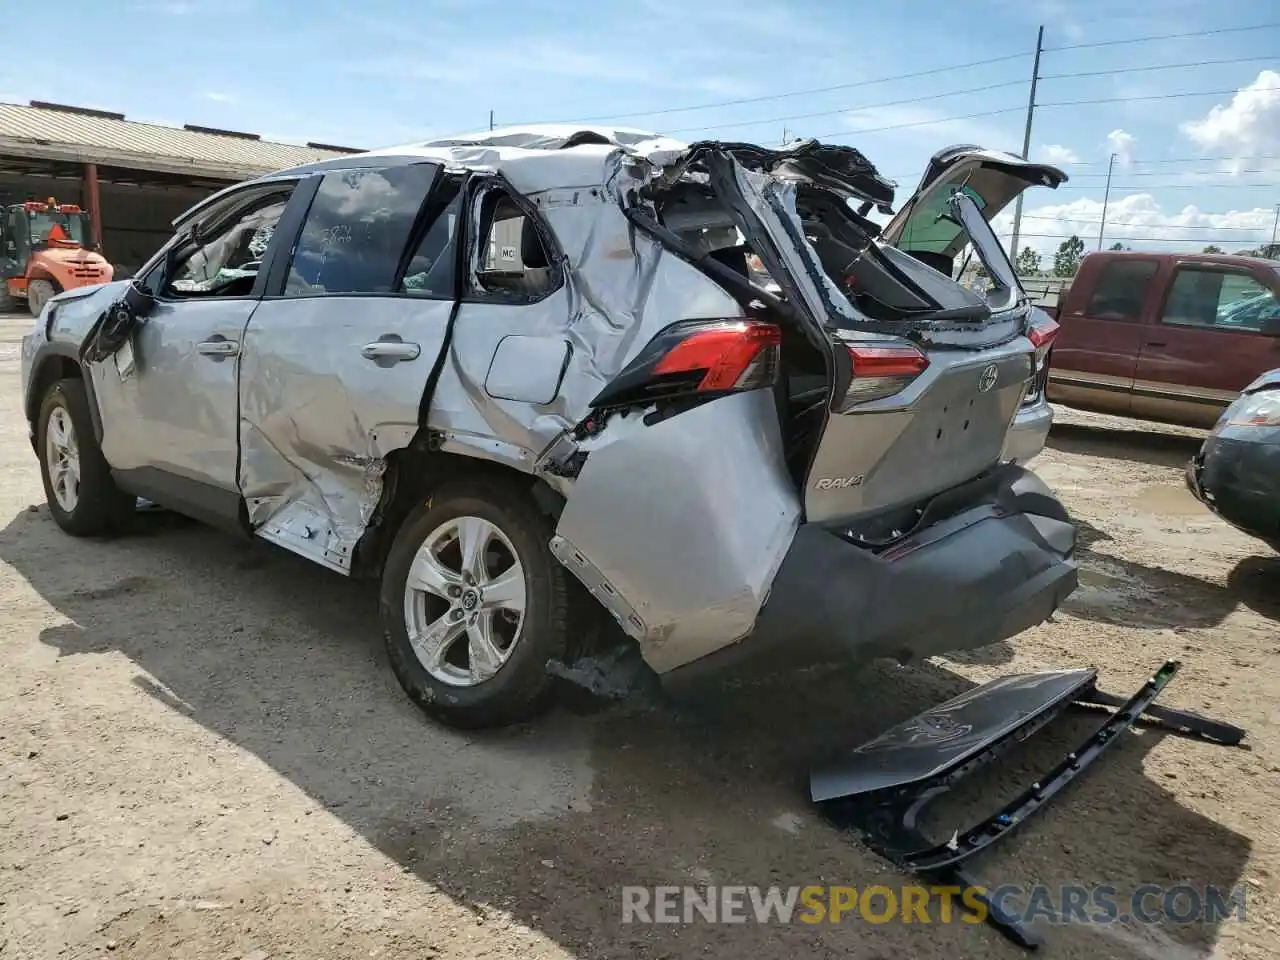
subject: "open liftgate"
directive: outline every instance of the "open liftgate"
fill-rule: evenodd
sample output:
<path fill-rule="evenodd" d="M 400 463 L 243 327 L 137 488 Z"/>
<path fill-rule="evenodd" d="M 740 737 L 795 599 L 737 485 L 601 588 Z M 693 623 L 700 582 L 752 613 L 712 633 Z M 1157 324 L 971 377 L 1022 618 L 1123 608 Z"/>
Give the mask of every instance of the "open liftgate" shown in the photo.
<path fill-rule="evenodd" d="M 847 759 L 811 774 L 811 797 L 837 827 L 860 836 L 872 850 L 907 870 L 946 885 L 977 886 L 961 865 L 1022 823 L 1096 760 L 1122 733 L 1140 720 L 1219 744 L 1237 746 L 1245 736 L 1243 729 L 1190 712 L 1160 706 L 1153 703 L 1181 666 L 1170 659 L 1128 700 L 1098 690 L 1095 669 L 1082 669 L 1015 675 L 993 680 L 914 717 L 855 749 Z M 957 782 L 1040 730 L 1069 706 L 1100 707 L 1111 711 L 1098 729 L 1047 774 L 993 814 L 941 844 L 928 839 L 917 825 L 925 805 L 953 788 Z M 1031 950 L 1041 943 L 1037 935 L 991 900 L 986 902 L 988 921 L 1009 939 Z"/>

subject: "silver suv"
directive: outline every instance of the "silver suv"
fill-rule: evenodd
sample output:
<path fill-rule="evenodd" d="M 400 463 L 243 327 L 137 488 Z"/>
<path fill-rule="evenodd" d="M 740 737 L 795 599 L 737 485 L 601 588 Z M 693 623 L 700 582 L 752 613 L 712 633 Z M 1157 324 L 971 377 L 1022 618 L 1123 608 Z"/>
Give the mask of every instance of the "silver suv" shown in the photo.
<path fill-rule="evenodd" d="M 1047 618 L 1076 585 L 1073 525 L 1046 486 L 1003 452 L 1020 418 L 1042 439 L 1036 382 L 1054 327 L 1034 314 L 987 219 L 1028 186 L 1060 184 L 1061 171 L 969 147 L 937 154 L 920 188 L 883 232 L 867 215 L 892 213 L 893 188 L 856 149 L 807 141 L 778 150 L 740 143 L 683 144 L 640 131 L 549 128 L 505 130 L 374 152 L 280 172 L 218 192 L 175 221 L 176 235 L 133 279 L 64 293 L 50 301 L 22 346 L 26 411 L 52 517 L 70 535 L 97 536 L 126 530 L 140 498 L 242 535 L 260 537 L 344 575 L 380 579 L 380 617 L 393 669 L 404 688 L 430 715 L 456 726 L 498 725 L 530 717 L 552 701 L 559 678 L 590 662 L 641 663 L 646 677 L 724 666 L 758 651 L 777 650 L 787 659 L 917 657 L 990 644 Z M 982 290 L 960 284 L 963 251 L 981 265 Z"/>

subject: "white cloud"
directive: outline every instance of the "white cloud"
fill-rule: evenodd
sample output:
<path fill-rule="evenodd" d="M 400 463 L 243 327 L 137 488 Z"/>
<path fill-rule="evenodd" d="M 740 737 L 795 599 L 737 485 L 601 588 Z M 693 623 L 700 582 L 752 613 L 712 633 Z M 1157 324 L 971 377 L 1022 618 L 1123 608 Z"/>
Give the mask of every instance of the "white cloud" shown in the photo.
<path fill-rule="evenodd" d="M 1226 161 L 1225 168 L 1234 174 L 1242 169 L 1275 164 L 1274 158 L 1265 162 L 1257 159 L 1260 155 L 1280 152 L 1280 72 L 1263 69 L 1252 83 L 1238 90 L 1227 105 L 1214 105 L 1203 119 L 1184 123 L 1181 128 L 1183 133 L 1202 148 L 1219 152 L 1232 158 Z"/>
<path fill-rule="evenodd" d="M 1136 137 L 1122 129 L 1117 128 L 1109 133 L 1106 138 L 1107 143 L 1111 151 L 1115 154 L 1122 166 L 1128 166 L 1132 161 L 1132 153 L 1133 147 L 1136 142 Z"/>
<path fill-rule="evenodd" d="M 1050 164 L 1073 164 L 1081 162 L 1079 156 L 1072 150 L 1065 146 L 1057 144 L 1041 145 L 1039 153 L 1042 160 Z"/>
<path fill-rule="evenodd" d="M 1252 209 L 1217 213 L 1204 211 L 1194 205 L 1187 205 L 1176 211 L 1166 212 L 1151 194 L 1141 193 L 1114 199 L 1107 205 L 1103 247 L 1118 241 L 1134 248 L 1173 252 L 1190 250 L 1198 251 L 1211 244 L 1230 251 L 1254 247 L 1269 242 L 1275 212 L 1274 207 L 1257 207 Z M 1066 203 L 1041 206 L 1024 210 L 1020 246 L 1032 246 L 1043 254 L 1049 253 L 1072 233 L 1082 238 L 1088 251 L 1096 248 L 1103 207 L 1101 199 L 1082 197 Z M 994 220 L 994 227 L 1006 239 L 1012 231 L 1013 210 L 1011 205 Z"/>
<path fill-rule="evenodd" d="M 236 98 L 232 95 L 220 92 L 213 91 L 204 93 L 205 98 L 211 101 L 222 103 L 232 103 L 236 102 Z"/>

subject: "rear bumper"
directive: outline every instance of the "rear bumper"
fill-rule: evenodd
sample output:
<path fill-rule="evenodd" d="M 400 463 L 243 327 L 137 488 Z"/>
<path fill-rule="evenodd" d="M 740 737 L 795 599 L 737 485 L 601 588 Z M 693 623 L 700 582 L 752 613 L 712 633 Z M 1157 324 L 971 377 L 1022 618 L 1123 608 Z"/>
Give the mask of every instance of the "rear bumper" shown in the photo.
<path fill-rule="evenodd" d="M 1228 523 L 1245 533 L 1273 544 L 1280 543 L 1280 442 L 1262 442 L 1215 436 L 1207 439 L 1199 454 L 1186 467 L 1186 482 L 1189 490 L 1211 510 Z"/>
<path fill-rule="evenodd" d="M 833 530 L 814 523 L 800 526 L 750 637 L 674 672 L 686 675 L 721 669 L 770 652 L 780 652 L 790 660 L 862 660 L 885 656 L 908 660 L 984 646 L 1012 636 L 1047 619 L 1077 585 L 1075 531 L 1059 501 L 1032 472 L 1013 465 L 983 483 L 962 507 L 889 549 L 877 552 L 852 544 Z"/>
<path fill-rule="evenodd" d="M 1053 422 L 1053 411 L 1043 394 L 1038 402 L 1019 409 L 1007 434 L 1001 459 L 1019 464 L 1025 464 L 1043 451 Z"/>

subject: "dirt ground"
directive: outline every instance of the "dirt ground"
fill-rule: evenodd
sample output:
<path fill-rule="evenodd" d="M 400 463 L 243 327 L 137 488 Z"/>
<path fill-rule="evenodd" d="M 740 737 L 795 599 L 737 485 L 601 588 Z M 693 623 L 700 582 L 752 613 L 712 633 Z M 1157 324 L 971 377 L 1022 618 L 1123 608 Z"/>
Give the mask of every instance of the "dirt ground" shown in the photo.
<path fill-rule="evenodd" d="M 1185 663 L 1161 701 L 1206 711 L 1249 728 L 1248 750 L 1217 747 L 1148 730 L 1131 734 L 1032 822 L 983 856 L 973 870 L 983 883 L 1192 884 L 1246 889 L 1246 920 L 1194 925 L 1058 927 L 1047 931 L 1046 957 L 1119 958 L 1273 957 L 1280 955 L 1280 559 L 1204 511 L 1183 489 L 1179 468 L 1197 447 L 1196 434 L 1065 412 L 1036 468 L 1063 496 L 1083 535 L 1082 586 L 1054 621 L 974 655 L 907 668 L 876 664 L 857 674 L 833 667 L 740 677 L 670 710 L 629 708 L 583 717 L 559 713 L 529 728 L 475 737 L 446 731 L 426 721 L 397 689 L 373 624 L 374 594 L 283 552 L 161 516 L 147 533 L 112 542 L 76 541 L 57 531 L 45 504 L 18 397 L 18 343 L 29 319 L 0 320 L 0 681 L 0 960 L 12 958 L 464 958 L 1017 957 L 1021 952 L 984 926 L 873 924 L 622 925 L 622 884 L 903 884 L 905 877 L 819 820 L 806 800 L 809 766 L 979 681 L 1010 671 L 1096 664 L 1107 688 L 1128 695 L 1167 656 Z M 989 810 L 1002 790 L 1053 764 L 1088 730 L 1088 718 L 1065 718 L 1008 761 L 1006 779 L 970 791 Z"/>

